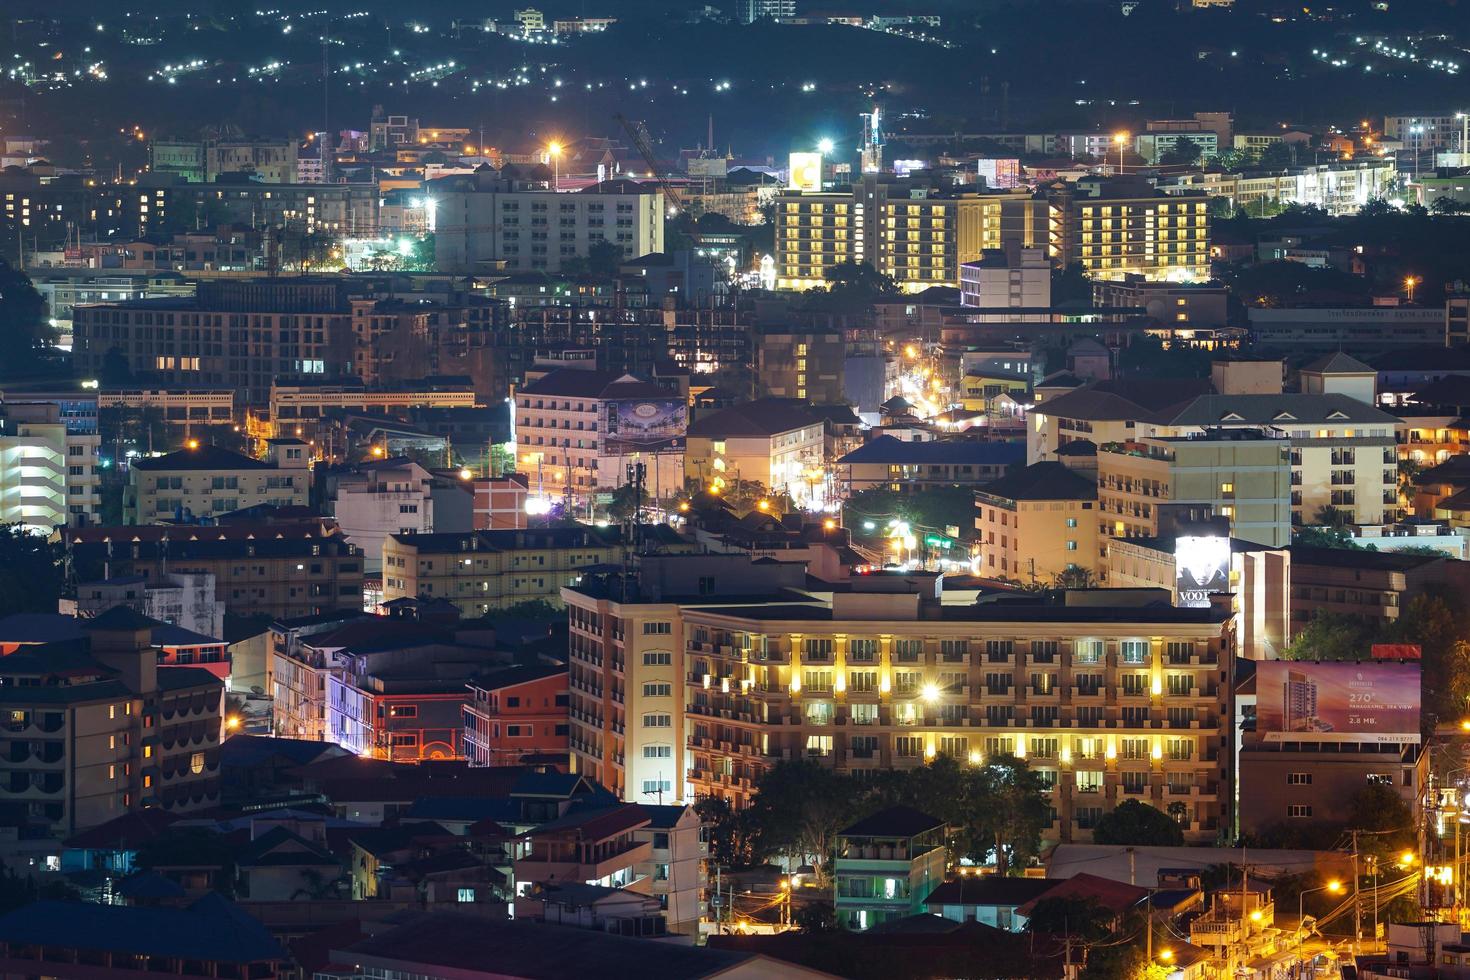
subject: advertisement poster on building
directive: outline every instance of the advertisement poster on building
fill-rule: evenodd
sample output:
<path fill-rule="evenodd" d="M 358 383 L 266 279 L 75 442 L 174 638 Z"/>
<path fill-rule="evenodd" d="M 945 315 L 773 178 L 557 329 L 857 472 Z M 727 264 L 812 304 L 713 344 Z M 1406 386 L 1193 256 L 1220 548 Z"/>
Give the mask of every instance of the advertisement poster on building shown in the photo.
<path fill-rule="evenodd" d="M 1176 585 L 1176 606 L 1184 608 L 1209 608 L 1211 593 L 1229 592 L 1230 545 L 1228 537 L 1221 535 L 1180 536 L 1175 539 Z"/>
<path fill-rule="evenodd" d="M 1266 742 L 1311 741 L 1399 743 L 1420 742 L 1421 673 L 1419 663 L 1412 661 L 1384 662 L 1329 662 L 1261 661 L 1256 668 L 1256 731 Z"/>
<path fill-rule="evenodd" d="M 605 455 L 614 456 L 631 455 L 637 453 L 665 453 L 682 451 L 688 420 L 688 407 L 682 400 L 631 400 L 606 402 L 603 411 L 603 431 L 602 436 Z"/>

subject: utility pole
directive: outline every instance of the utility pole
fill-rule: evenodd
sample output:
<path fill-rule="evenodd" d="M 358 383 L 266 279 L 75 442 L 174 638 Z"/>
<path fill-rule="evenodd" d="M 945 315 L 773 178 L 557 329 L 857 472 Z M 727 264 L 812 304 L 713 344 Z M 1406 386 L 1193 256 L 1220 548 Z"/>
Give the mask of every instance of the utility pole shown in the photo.
<path fill-rule="evenodd" d="M 1460 929 L 1460 795 L 1455 792 L 1455 869 L 1451 877 L 1451 885 L 1455 890 L 1455 929 Z M 1377 902 L 1374 902 L 1374 914 L 1377 914 Z M 1373 938 L 1377 939 L 1376 929 Z"/>
<path fill-rule="evenodd" d="M 1355 829 L 1350 832 L 1352 836 L 1352 858 L 1354 910 L 1354 935 L 1353 952 L 1356 956 L 1361 940 L 1361 894 L 1359 872 L 1359 852 L 1358 848 L 1360 831 Z"/>

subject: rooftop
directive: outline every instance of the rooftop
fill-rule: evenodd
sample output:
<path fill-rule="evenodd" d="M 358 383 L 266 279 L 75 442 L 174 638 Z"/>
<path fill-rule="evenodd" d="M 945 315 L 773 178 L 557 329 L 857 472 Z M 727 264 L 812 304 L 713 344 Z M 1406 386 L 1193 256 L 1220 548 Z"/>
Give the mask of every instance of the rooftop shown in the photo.
<path fill-rule="evenodd" d="M 340 953 L 340 961 L 373 964 L 394 963 L 432 968 L 427 972 L 486 976 L 493 969 L 494 975 L 552 980 L 585 980 L 592 964 L 597 975 L 612 977 L 636 977 L 640 980 L 682 980 L 715 976 L 750 959 L 750 954 L 653 942 L 596 931 L 543 924 L 521 919 L 507 921 L 449 913 L 426 913 L 409 919 Z"/>
<path fill-rule="evenodd" d="M 1167 425 L 1217 425 L 1222 423 L 1287 427 L 1300 424 L 1329 423 L 1351 423 L 1377 424 L 1390 427 L 1388 435 L 1399 421 L 1393 416 L 1347 395 L 1329 394 L 1283 393 L 1273 394 L 1203 395 L 1185 403 L 1153 414 L 1148 420 Z"/>
<path fill-rule="evenodd" d="M 716 438 L 766 437 L 822 423 L 822 417 L 809 410 L 804 403 L 788 399 L 767 398 L 738 404 L 722 409 L 700 418 L 688 426 L 687 434 L 691 437 Z"/>
<path fill-rule="evenodd" d="M 1376 369 L 1342 352 L 1334 352 L 1316 359 L 1300 368 L 1302 373 L 1335 374 L 1360 374 L 1375 375 Z"/>
<path fill-rule="evenodd" d="M 1387 571 L 1409 571 L 1432 563 L 1450 561 L 1447 555 L 1407 554 L 1389 551 L 1374 551 L 1355 549 L 1327 548 L 1292 544 L 1289 549 L 1293 566 L 1316 565 L 1320 566 L 1354 568 L 1362 570 Z"/>
<path fill-rule="evenodd" d="M 1064 464 L 1052 461 L 1043 461 L 1026 467 L 981 487 L 980 493 L 1015 501 L 1028 500 L 1095 500 L 1097 496 L 1097 484 Z"/>
<path fill-rule="evenodd" d="M 1210 390 L 1209 382 L 1202 379 L 1155 379 L 1103 381 L 1081 387 L 1044 401 L 1038 410 L 1047 415 L 1087 420 L 1134 420 L 1146 418 L 1159 411 L 1188 402 Z"/>
<path fill-rule="evenodd" d="M 0 916 L 0 943 L 186 959 L 208 963 L 254 963 L 286 959 L 285 951 L 260 923 L 216 893 L 210 893 L 186 908 L 121 906 L 78 902 L 39 901 Z"/>
<path fill-rule="evenodd" d="M 1019 906 L 1038 897 L 1059 883 L 1061 879 L 1015 877 L 991 875 L 963 876 L 935 887 L 923 903 L 928 906 L 953 905 Z"/>
<path fill-rule="evenodd" d="M 1167 601 L 1167 592 L 1162 592 L 1160 601 L 1139 603 L 1135 590 L 1069 590 L 1083 599 L 1070 605 L 1064 594 L 1054 590 L 1047 593 L 1001 593 L 987 596 L 969 606 L 940 605 L 924 611 L 924 621 L 962 623 L 1013 623 L 1036 622 L 1158 624 L 1216 624 L 1228 621 L 1231 614 L 1226 610 L 1175 607 Z M 825 604 L 775 603 L 767 601 L 698 604 L 690 603 L 703 614 L 767 622 L 834 622 L 832 608 Z M 905 617 L 862 616 L 863 620 L 913 619 L 911 614 Z M 1123 592 L 1116 603 L 1106 604 L 1106 594 L 1112 591 Z"/>
<path fill-rule="evenodd" d="M 678 397 L 676 393 L 630 374 L 616 371 L 554 368 L 541 377 L 522 386 L 519 390 L 522 395 L 574 397 L 593 399 L 655 397 Z"/>
<path fill-rule="evenodd" d="M 276 468 L 273 463 L 268 463 L 216 445 L 204 444 L 196 448 L 179 450 L 159 457 L 141 457 L 134 460 L 131 465 L 133 469 L 143 471 L 230 470 L 263 470 Z"/>
<path fill-rule="evenodd" d="M 1080 873 L 1062 881 L 1053 883 L 1053 887 L 1032 899 L 1019 909 L 1024 915 L 1040 901 L 1058 898 L 1071 898 L 1094 902 L 1100 906 L 1116 913 L 1125 912 L 1146 899 L 1149 893 L 1149 889 L 1088 873 Z"/>
<path fill-rule="evenodd" d="M 489 691 L 495 691 L 548 678 L 566 675 L 568 671 L 566 665 L 522 665 L 499 670 L 475 677 L 470 683 L 471 687 Z"/>
<path fill-rule="evenodd" d="M 858 821 L 839 832 L 841 837 L 912 837 L 945 826 L 945 821 L 909 806 L 897 805 L 880 811 Z"/>
<path fill-rule="evenodd" d="M 910 441 L 883 435 L 838 459 L 838 464 L 943 465 L 1009 465 L 1023 461 L 1025 454 L 1025 441 L 932 440 Z"/>

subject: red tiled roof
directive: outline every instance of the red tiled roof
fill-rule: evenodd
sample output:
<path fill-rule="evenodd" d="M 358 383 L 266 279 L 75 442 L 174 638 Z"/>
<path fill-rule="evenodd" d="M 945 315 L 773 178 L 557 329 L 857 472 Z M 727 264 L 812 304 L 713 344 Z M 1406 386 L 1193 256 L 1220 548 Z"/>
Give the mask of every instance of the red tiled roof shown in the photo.
<path fill-rule="evenodd" d="M 151 841 L 181 818 L 156 808 L 126 813 L 105 823 L 75 835 L 64 842 L 64 846 L 71 848 L 102 849 L 134 849 Z"/>
<path fill-rule="evenodd" d="M 1016 911 L 1023 915 L 1028 915 L 1038 902 L 1056 898 L 1070 898 L 1094 902 L 1103 908 L 1115 913 L 1122 913 L 1145 899 L 1148 894 L 1148 889 L 1086 873 L 1082 873 L 1069 878 L 1034 898 Z"/>

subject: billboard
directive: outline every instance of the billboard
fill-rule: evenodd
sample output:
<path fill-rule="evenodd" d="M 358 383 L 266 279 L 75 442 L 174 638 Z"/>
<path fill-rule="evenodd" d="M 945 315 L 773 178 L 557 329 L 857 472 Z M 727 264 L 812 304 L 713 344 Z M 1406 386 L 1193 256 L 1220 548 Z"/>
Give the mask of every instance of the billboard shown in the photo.
<path fill-rule="evenodd" d="M 804 152 L 792 152 L 789 158 L 789 185 L 791 189 L 807 192 L 819 192 L 822 188 L 822 157 L 820 153 Z"/>
<path fill-rule="evenodd" d="M 1018 158 L 983 158 L 977 161 L 978 176 L 984 180 L 987 188 L 994 189 L 1012 189 L 1022 184 L 1020 162 Z"/>
<path fill-rule="evenodd" d="M 1324 662 L 1262 661 L 1256 664 L 1256 732 L 1267 742 L 1302 741 L 1401 743 L 1420 741 L 1421 671 L 1418 662 Z"/>
<path fill-rule="evenodd" d="M 632 399 L 607 401 L 603 407 L 603 446 L 606 455 L 627 455 L 635 453 L 655 453 L 682 452 L 688 417 L 688 405 L 680 399 Z"/>
<path fill-rule="evenodd" d="M 1211 593 L 1229 592 L 1230 547 L 1229 538 L 1222 535 L 1204 535 L 1186 536 L 1182 535 L 1175 538 L 1175 578 L 1176 606 L 1184 608 L 1209 608 Z"/>

